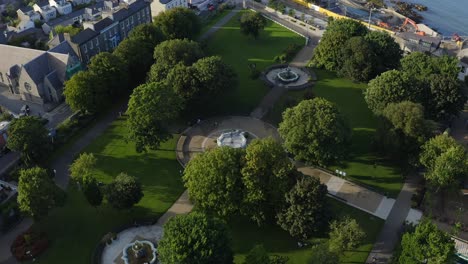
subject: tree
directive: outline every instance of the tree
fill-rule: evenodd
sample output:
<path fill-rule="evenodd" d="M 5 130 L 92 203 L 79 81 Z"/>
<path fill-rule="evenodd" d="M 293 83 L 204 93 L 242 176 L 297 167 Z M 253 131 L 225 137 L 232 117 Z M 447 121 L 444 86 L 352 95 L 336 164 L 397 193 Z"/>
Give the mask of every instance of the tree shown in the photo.
<path fill-rule="evenodd" d="M 128 175 L 124 173 L 120 173 L 106 188 L 106 196 L 108 201 L 111 206 L 117 209 L 129 209 L 135 204 L 139 202 L 143 196 L 141 184 L 136 178 Z"/>
<path fill-rule="evenodd" d="M 401 263 L 415 264 L 422 263 L 436 264 L 449 263 L 453 263 L 455 258 L 455 243 L 448 234 L 438 229 L 436 225 L 427 220 L 423 220 L 416 228 L 414 232 L 404 234 L 402 238 L 401 245 L 402 250 L 398 260 Z"/>
<path fill-rule="evenodd" d="M 245 187 L 244 203 L 245 201 L 244 213 L 253 219 L 257 224 L 261 224 L 267 219 L 272 219 L 283 206 L 285 202 L 284 196 L 292 187 L 296 181 L 297 171 L 287 156 L 280 143 L 276 142 L 273 138 L 260 139 L 262 140 L 255 139 L 247 147 L 242 170 L 242 180 Z"/>
<path fill-rule="evenodd" d="M 453 79 L 457 79 L 459 70 L 458 65 L 458 60 L 454 57 L 445 56 L 439 57 L 435 57 L 419 52 L 414 52 L 406 56 L 401 60 L 401 69 L 408 74 L 416 78 L 421 80 L 425 80 L 433 74 L 441 74 L 449 78 Z"/>
<path fill-rule="evenodd" d="M 462 111 L 467 98 L 464 94 L 462 90 L 462 86 L 460 81 L 446 75 L 438 74 L 434 74 L 429 77 L 429 86 L 430 94 L 428 102 L 426 103 L 428 116 L 429 116 L 437 120 L 450 120 L 451 117 L 459 115 L 460 111 Z"/>
<path fill-rule="evenodd" d="M 158 249 L 159 257 L 161 262 L 167 264 L 229 264 L 233 263 L 233 254 L 230 245 L 230 241 L 226 225 L 218 219 L 209 217 L 203 214 L 194 212 L 187 215 L 181 215 L 173 217 L 164 227 L 164 234 L 162 239 L 158 245 Z"/>
<path fill-rule="evenodd" d="M 63 191 L 60 190 L 49 176 L 46 170 L 38 167 L 33 167 L 33 168 L 21 170 L 18 185 L 18 195 L 17 200 L 20 210 L 30 216 L 36 221 L 41 219 L 47 215 L 50 209 L 63 203 L 62 199 Z"/>
<path fill-rule="evenodd" d="M 91 154 L 85 153 L 83 153 L 71 164 L 69 169 L 71 178 L 77 182 L 81 182 L 83 178 L 90 175 L 95 166 L 97 160 L 91 152 Z"/>
<path fill-rule="evenodd" d="M 129 34 L 129 38 L 136 39 L 137 39 L 141 42 L 144 42 L 150 45 L 153 52 L 154 48 L 154 47 L 163 41 L 165 37 L 161 31 L 155 24 L 146 23 L 136 26 Z"/>
<path fill-rule="evenodd" d="M 376 67 L 374 74 L 377 75 L 387 70 L 396 69 L 400 66 L 400 60 L 402 57 L 403 52 L 400 48 L 399 44 L 395 42 L 395 39 L 386 32 L 380 31 L 369 31 L 364 37 L 366 41 L 370 44 L 372 52 L 374 53 L 377 60 Z"/>
<path fill-rule="evenodd" d="M 112 99 L 115 98 L 127 89 L 129 77 L 128 72 L 128 68 L 126 64 L 120 58 L 111 53 L 107 52 L 101 52 L 96 55 L 92 57 L 89 65 L 87 70 L 96 76 L 98 76 L 96 85 L 101 87 L 103 93 L 108 97 Z"/>
<path fill-rule="evenodd" d="M 342 55 L 341 51 L 347 41 L 351 38 L 357 36 L 362 36 L 366 35 L 368 31 L 366 27 L 357 21 L 349 19 L 338 19 L 330 22 L 320 42 L 314 50 L 313 64 L 318 67 L 322 67 L 328 70 L 337 71 L 340 66 L 341 55 Z"/>
<path fill-rule="evenodd" d="M 243 193 L 243 186 L 241 176 L 241 160 L 244 154 L 243 149 L 236 149 L 228 147 L 220 147 L 196 156 L 190 161 L 184 171 L 183 179 L 185 187 L 188 189 L 190 196 L 201 209 L 214 213 L 219 216 L 227 217 L 239 212 L 241 205 Z"/>
<path fill-rule="evenodd" d="M 121 60 L 126 62 L 129 70 L 129 73 L 132 83 L 136 84 L 143 81 L 149 70 L 154 61 L 153 58 L 154 45 L 144 40 L 143 41 L 139 38 L 134 38 L 130 37 L 123 40 L 117 47 L 114 51 L 113 54 L 121 59 Z"/>
<path fill-rule="evenodd" d="M 377 58 L 372 49 L 371 45 L 361 36 L 357 36 L 349 39 L 345 44 L 341 51 L 341 58 L 339 59 L 339 63 L 341 66 L 338 72 L 340 75 L 351 79 L 357 81 L 367 81 L 374 77 L 375 77 L 375 69 L 377 66 Z"/>
<path fill-rule="evenodd" d="M 365 92 L 365 99 L 369 107 L 375 114 L 380 115 L 386 106 L 390 103 L 397 103 L 403 101 L 411 101 L 417 103 L 422 102 L 421 97 L 421 88 L 418 84 L 413 82 L 413 78 L 408 75 L 407 74 L 397 70 L 391 70 L 383 73 L 374 79 L 370 81 L 368 87 Z"/>
<path fill-rule="evenodd" d="M 355 249 L 362 243 L 365 236 L 364 232 L 355 219 L 347 217 L 340 221 L 334 221 L 330 224 L 329 243 L 329 247 L 330 251 L 340 255 L 345 253 L 343 251 Z"/>
<path fill-rule="evenodd" d="M 39 118 L 31 116 L 25 116 L 12 121 L 8 129 L 8 136 L 7 147 L 14 151 L 20 152 L 24 161 L 28 164 L 35 163 L 39 163 L 47 160 L 50 148 L 50 141 L 48 137 L 48 131 L 43 124 L 42 120 Z"/>
<path fill-rule="evenodd" d="M 401 130 L 406 136 L 412 137 L 418 139 L 422 139 L 419 141 L 424 141 L 427 134 L 427 122 L 424 118 L 424 108 L 421 104 L 415 103 L 408 101 L 404 101 L 397 103 L 389 103 L 383 111 L 383 116 L 388 119 L 393 126 L 397 129 Z"/>
<path fill-rule="evenodd" d="M 345 119 L 334 104 L 322 98 L 316 98 L 309 100 L 304 100 L 295 107 L 287 109 L 283 114 L 283 120 L 279 126 L 279 132 L 284 141 L 284 145 L 287 150 L 294 155 L 296 159 L 323 166 L 344 158 L 350 141 L 351 130 Z"/>
<path fill-rule="evenodd" d="M 214 97 L 218 95 L 226 92 L 236 87 L 237 83 L 237 78 L 236 74 L 232 68 L 228 65 L 222 61 L 221 57 L 217 56 L 211 56 L 209 57 L 202 58 L 193 64 L 193 67 L 196 71 L 196 75 L 201 85 L 202 89 L 198 92 L 199 96 L 197 97 L 202 97 L 205 99 Z"/>
<path fill-rule="evenodd" d="M 270 257 L 269 257 L 267 252 L 263 246 L 264 245 L 258 244 L 253 247 L 248 253 L 245 258 L 243 264 L 270 264 Z"/>
<path fill-rule="evenodd" d="M 191 100 L 196 101 L 199 99 L 201 91 L 203 88 L 200 82 L 197 77 L 197 70 L 191 66 L 187 66 L 183 64 L 178 64 L 170 70 L 165 82 L 168 87 L 172 87 L 176 95 L 182 97 L 186 101 L 190 102 Z"/>
<path fill-rule="evenodd" d="M 339 262 L 339 255 L 333 252 L 329 251 L 329 246 L 324 243 L 314 246 L 312 249 L 313 254 L 308 264 L 338 264 Z"/>
<path fill-rule="evenodd" d="M 421 146 L 430 135 L 433 130 L 434 125 L 432 121 L 424 119 L 424 108 L 419 104 L 408 101 L 403 101 L 399 103 L 391 103 L 386 106 L 382 113 L 381 122 L 377 130 L 377 145 L 380 150 L 387 155 L 391 156 L 404 165 L 417 165 L 419 152 Z"/>
<path fill-rule="evenodd" d="M 245 13 L 241 16 L 240 23 L 240 28 L 242 33 L 248 36 L 248 35 L 252 35 L 255 39 L 257 39 L 259 35 L 261 30 L 263 30 L 266 25 L 266 19 L 261 13 L 257 12 L 247 12 L 249 13 Z"/>
<path fill-rule="evenodd" d="M 468 173 L 468 156 L 464 147 L 460 145 L 451 137 L 445 134 L 441 134 L 431 139 L 424 144 L 420 156 L 420 161 L 427 171 L 424 177 L 435 187 L 444 189 L 445 188 L 458 185 L 461 179 L 463 179 Z"/>
<path fill-rule="evenodd" d="M 96 178 L 89 174 L 87 174 L 87 175 L 83 177 L 83 181 L 82 190 L 89 204 L 94 207 L 101 205 L 103 198 L 102 192 L 101 191 L 98 185 Z"/>
<path fill-rule="evenodd" d="M 201 29 L 201 23 L 198 17 L 192 10 L 185 8 L 181 8 L 177 7 L 163 12 L 159 14 L 155 17 L 153 22 L 156 27 L 159 28 L 167 39 L 195 39 L 198 35 Z"/>
<path fill-rule="evenodd" d="M 66 81 L 63 94 L 64 94 L 66 103 L 70 106 L 73 111 L 80 111 L 85 112 L 94 113 L 103 108 L 109 105 L 111 99 L 107 94 L 107 87 L 98 85 L 99 83 L 99 77 L 90 71 L 80 71 L 72 76 L 70 80 Z"/>
<path fill-rule="evenodd" d="M 321 184 L 318 178 L 303 175 L 292 189 L 285 195 L 287 205 L 284 210 L 277 215 L 279 225 L 285 230 L 289 232 L 291 236 L 303 239 L 305 240 L 311 237 L 312 234 L 327 227 L 329 218 L 329 214 L 327 202 L 327 185 Z"/>
<path fill-rule="evenodd" d="M 186 39 L 182 40 L 178 39 L 168 40 L 161 43 L 154 49 L 153 57 L 155 62 L 151 69 L 149 73 L 149 81 L 161 81 L 165 79 L 171 69 L 175 66 L 180 63 L 186 66 L 190 66 L 199 59 L 203 57 L 203 52 L 201 48 L 197 42 L 191 41 Z"/>
<path fill-rule="evenodd" d="M 154 150 L 158 148 L 159 144 L 169 138 L 171 135 L 167 128 L 167 123 L 177 117 L 183 106 L 181 98 L 175 95 L 172 90 L 161 83 L 146 83 L 135 88 L 129 100 L 127 112 L 127 123 L 129 131 L 129 139 L 135 142 L 136 149 L 139 153 L 148 149 Z"/>

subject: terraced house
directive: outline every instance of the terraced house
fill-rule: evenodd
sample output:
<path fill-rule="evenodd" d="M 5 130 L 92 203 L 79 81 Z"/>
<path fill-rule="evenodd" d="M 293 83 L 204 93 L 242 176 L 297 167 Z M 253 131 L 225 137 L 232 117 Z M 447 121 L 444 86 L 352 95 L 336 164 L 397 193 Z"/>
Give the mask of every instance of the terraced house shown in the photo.
<path fill-rule="evenodd" d="M 104 5 L 101 14 L 102 19 L 95 21 L 91 21 L 83 22 L 84 30 L 72 37 L 66 33 L 57 35 L 49 44 L 51 48 L 65 41 L 69 43 L 83 63 L 87 64 L 94 55 L 104 51 L 111 51 L 124 39 L 128 36 L 130 31 L 137 26 L 144 23 L 150 23 L 152 20 L 150 6 L 150 1 L 144 0 L 130 0 L 126 1 L 104 1 Z"/>

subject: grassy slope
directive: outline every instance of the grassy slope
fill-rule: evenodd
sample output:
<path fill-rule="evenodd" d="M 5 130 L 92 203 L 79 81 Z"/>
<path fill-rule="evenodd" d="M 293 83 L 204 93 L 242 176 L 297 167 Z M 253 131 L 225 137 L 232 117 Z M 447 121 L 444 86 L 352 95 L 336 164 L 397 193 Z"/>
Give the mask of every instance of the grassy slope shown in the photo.
<path fill-rule="evenodd" d="M 341 111 L 348 119 L 353 129 L 353 133 L 351 155 L 345 162 L 345 167 L 341 169 L 347 172 L 348 176 L 365 184 L 381 191 L 386 192 L 391 196 L 396 197 L 402 186 L 402 179 L 398 170 L 371 152 L 371 144 L 374 132 L 377 126 L 377 121 L 367 106 L 364 100 L 363 91 L 367 85 L 360 83 L 355 83 L 349 80 L 343 78 L 339 78 L 333 73 L 322 70 L 316 70 L 318 81 L 311 90 L 315 96 L 323 97 L 337 104 Z M 305 91 L 290 91 L 282 97 L 268 117 L 272 123 L 277 124 L 281 121 L 281 114 L 288 105 L 291 106 L 292 102 L 298 102 L 303 99 Z"/>
<path fill-rule="evenodd" d="M 327 234 L 319 235 L 309 241 L 310 245 L 303 248 L 297 248 L 297 240 L 293 239 L 289 234 L 276 225 L 268 225 L 260 228 L 251 222 L 243 218 L 236 218 L 229 223 L 233 240 L 233 249 L 236 253 L 235 258 L 235 263 L 242 263 L 245 256 L 252 247 L 261 243 L 270 254 L 284 255 L 290 258 L 289 264 L 301 264 L 306 263 L 311 257 L 313 253 L 311 249 L 312 244 L 323 242 L 327 241 Z M 383 225 L 384 221 L 366 213 L 330 198 L 329 200 L 333 212 L 336 218 L 339 218 L 348 215 L 356 219 L 367 234 L 364 243 L 360 247 L 353 251 L 345 252 L 345 254 L 341 259 L 341 263 L 364 263 L 380 230 Z"/>
<path fill-rule="evenodd" d="M 241 33 L 238 20 L 243 12 L 235 16 L 209 39 L 207 43 L 207 50 L 209 54 L 220 55 L 226 63 L 233 67 L 238 76 L 239 82 L 238 87 L 234 90 L 223 94 L 221 98 L 213 100 L 213 105 L 210 109 L 216 109 L 216 112 L 209 113 L 211 115 L 232 114 L 241 114 L 248 115 L 258 104 L 263 96 L 267 93 L 268 89 L 259 79 L 253 80 L 249 78 L 249 64 L 255 63 L 257 69 L 261 70 L 273 64 L 274 57 L 282 53 L 289 44 L 304 44 L 304 39 L 300 36 L 279 25 L 268 20 L 267 25 L 256 40 L 250 36 L 246 36 Z"/>
<path fill-rule="evenodd" d="M 89 263 L 94 249 L 101 237 L 112 229 L 125 224 L 131 223 L 133 219 L 155 219 L 164 213 L 182 193 L 183 187 L 179 172 L 181 168 L 176 160 L 174 151 L 176 143 L 175 137 L 162 145 L 158 151 L 151 151 L 147 153 L 136 153 L 134 145 L 125 142 L 126 128 L 123 120 L 118 120 L 112 124 L 109 129 L 86 148 L 85 152 L 94 153 L 98 160 L 96 175 L 99 181 L 109 183 L 119 172 L 124 172 L 139 178 L 142 183 L 145 196 L 131 211 L 117 211 L 111 208 L 106 204 L 96 209 L 88 205 L 82 194 L 73 187 L 69 187 L 67 203 L 64 207 L 54 210 L 51 214 L 39 227 L 47 232 L 53 242 L 51 248 L 39 259 L 39 263 L 45 263 L 49 264 L 62 263 L 66 258 L 68 263 L 74 263 L 78 264 Z"/>

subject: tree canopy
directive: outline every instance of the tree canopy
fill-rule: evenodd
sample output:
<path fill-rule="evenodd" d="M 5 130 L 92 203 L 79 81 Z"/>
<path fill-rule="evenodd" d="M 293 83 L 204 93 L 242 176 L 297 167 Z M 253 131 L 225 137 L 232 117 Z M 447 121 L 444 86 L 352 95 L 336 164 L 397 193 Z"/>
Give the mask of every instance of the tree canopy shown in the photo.
<path fill-rule="evenodd" d="M 164 234 L 162 239 L 158 245 L 158 250 L 160 261 L 166 264 L 229 264 L 233 263 L 233 254 L 230 245 L 230 240 L 227 228 L 223 222 L 216 218 L 212 218 L 200 213 L 194 212 L 187 215 L 181 215 L 173 217 L 164 227 Z"/>
<path fill-rule="evenodd" d="M 427 220 L 420 223 L 416 228 L 414 232 L 406 233 L 402 236 L 401 246 L 402 250 L 398 260 L 401 263 L 415 264 L 422 263 L 438 264 L 439 263 L 452 263 L 455 258 L 455 243 L 448 234 L 438 229 L 436 225 Z"/>
<path fill-rule="evenodd" d="M 329 246 L 327 244 L 323 243 L 313 247 L 312 250 L 313 253 L 311 258 L 308 264 L 338 264 L 340 263 L 338 254 L 329 250 Z"/>
<path fill-rule="evenodd" d="M 66 81 L 63 93 L 64 94 L 66 103 L 68 104 L 73 111 L 80 111 L 85 112 L 94 113 L 103 108 L 109 105 L 110 99 L 107 95 L 106 87 L 98 85 L 99 81 L 99 76 L 90 71 L 80 71 L 72 76 L 70 80 Z"/>
<path fill-rule="evenodd" d="M 267 138 L 263 139 L 254 139 L 247 147 L 242 170 L 242 178 L 245 188 L 244 209 L 247 215 L 251 217 L 257 224 L 261 224 L 267 219 L 274 217 L 277 212 L 281 209 L 285 202 L 285 195 L 294 185 L 298 173 L 280 144 L 272 138 Z"/>
<path fill-rule="evenodd" d="M 35 220 L 39 220 L 46 216 L 53 207 L 63 204 L 63 191 L 58 188 L 48 174 L 46 170 L 38 167 L 34 167 L 29 169 L 24 169 L 20 171 L 18 187 L 18 195 L 17 199 L 20 210 L 30 216 Z"/>
<path fill-rule="evenodd" d="M 465 176 L 468 175 L 468 155 L 466 150 L 463 146 L 459 144 L 451 137 L 445 134 L 441 134 L 431 139 L 424 144 L 420 156 L 420 162 L 427 170 L 424 176 L 433 186 L 443 188 L 452 187 L 456 187 Z"/>
<path fill-rule="evenodd" d="M 50 140 L 48 137 L 48 131 L 43 124 L 40 118 L 28 116 L 27 116 L 12 120 L 8 129 L 8 136 L 7 147 L 12 150 L 21 153 L 23 159 L 27 164 L 36 163 L 40 163 L 47 160 L 51 145 Z"/>
<path fill-rule="evenodd" d="M 90 175 L 92 171 L 95 167 L 97 160 L 92 153 L 81 153 L 78 158 L 71 164 L 69 169 L 71 178 L 76 181 L 79 182 L 85 177 Z"/>
<path fill-rule="evenodd" d="M 309 100 L 305 100 L 301 102 L 295 107 L 287 109 L 283 114 L 283 120 L 279 125 L 279 132 L 284 141 L 284 145 L 287 150 L 294 155 L 296 160 L 303 160 L 312 164 L 324 166 L 337 161 L 345 157 L 350 140 L 351 134 L 351 130 L 347 122 L 336 106 L 332 103 L 322 98 L 316 98 Z"/>
<path fill-rule="evenodd" d="M 101 205 L 103 199 L 103 195 L 100 188 L 99 189 L 98 183 L 95 177 L 89 174 L 87 174 L 83 177 L 82 184 L 82 189 L 83 193 L 87 200 L 90 205 L 94 207 Z"/>
<path fill-rule="evenodd" d="M 162 42 L 165 38 L 163 34 L 159 28 L 154 24 L 149 23 L 145 23 L 137 26 L 129 33 L 129 38 L 133 39 L 137 39 L 141 42 L 142 41 L 148 44 L 152 47 L 151 50 L 153 50 L 155 46 Z"/>
<path fill-rule="evenodd" d="M 347 217 L 342 220 L 338 221 L 334 220 L 330 225 L 330 231 L 329 236 L 330 238 L 329 243 L 329 247 L 330 251 L 340 255 L 345 253 L 343 251 L 355 249 L 363 242 L 363 240 L 365 237 L 365 233 L 359 225 L 357 220 Z"/>
<path fill-rule="evenodd" d="M 150 68 L 154 61 L 152 55 L 153 57 L 154 46 L 150 43 L 143 41 L 137 37 L 135 38 L 129 37 L 120 42 L 118 46 L 114 51 L 113 54 L 121 59 L 121 60 L 126 62 L 129 70 L 130 78 L 133 84 L 141 82 L 145 77 Z"/>
<path fill-rule="evenodd" d="M 154 50 L 153 57 L 155 61 L 148 75 L 150 81 L 161 81 L 165 79 L 171 69 L 175 66 L 180 63 L 186 66 L 190 66 L 198 60 L 204 56 L 203 52 L 201 48 L 197 42 L 192 41 L 185 39 L 174 39 L 165 41 L 156 46 Z"/>
<path fill-rule="evenodd" d="M 460 111 L 462 110 L 467 99 L 462 90 L 462 86 L 460 81 L 446 75 L 440 74 L 434 74 L 429 77 L 429 99 L 426 104 L 428 116 L 429 116 L 437 120 L 449 120 L 453 116 L 458 116 Z"/>
<path fill-rule="evenodd" d="M 379 31 L 368 31 L 364 37 L 367 42 L 371 45 L 371 49 L 375 55 L 377 59 L 376 67 L 377 67 L 375 74 L 377 75 L 387 70 L 394 69 L 398 68 L 400 65 L 400 61 L 402 57 L 403 53 L 399 45 L 391 35 L 386 32 Z"/>
<path fill-rule="evenodd" d="M 92 57 L 89 65 L 88 66 L 88 71 L 92 72 L 97 76 L 99 76 L 97 85 L 101 86 L 109 98 L 115 98 L 128 88 L 128 82 L 129 78 L 127 65 L 120 58 L 111 53 L 107 52 L 101 52 L 96 55 Z"/>
<path fill-rule="evenodd" d="M 169 138 L 171 135 L 167 128 L 167 123 L 177 117 L 183 107 L 183 103 L 180 97 L 176 96 L 172 90 L 163 84 L 153 82 L 141 85 L 134 89 L 128 104 L 127 115 L 127 124 L 129 131 L 129 139 L 135 142 L 136 150 L 139 152 L 149 149 L 154 150 L 158 148 L 159 144 Z"/>
<path fill-rule="evenodd" d="M 341 51 L 341 55 L 339 59 L 340 68 L 338 70 L 339 75 L 349 78 L 355 81 L 367 81 L 375 75 L 374 71 L 376 70 L 377 66 L 377 55 L 373 52 L 372 47 L 364 38 L 360 36 L 355 36 L 346 41 Z"/>
<path fill-rule="evenodd" d="M 330 212 L 328 211 L 327 198 L 327 185 L 321 184 L 318 178 L 303 175 L 297 182 L 295 186 L 285 195 L 287 204 L 284 210 L 278 214 L 278 224 L 285 230 L 289 232 L 291 236 L 306 240 L 311 237 L 314 233 L 327 228 Z"/>
<path fill-rule="evenodd" d="M 162 12 L 155 17 L 154 16 L 153 22 L 156 27 L 159 28 L 167 39 L 195 39 L 198 35 L 201 29 L 201 23 L 198 17 L 192 10 L 185 8 L 176 7 Z"/>
<path fill-rule="evenodd" d="M 263 30 L 266 25 L 267 20 L 266 19 L 261 13 L 257 12 L 249 12 L 243 14 L 240 19 L 240 28 L 242 33 L 246 35 L 252 35 L 256 40 L 260 34 L 260 31 Z"/>
<path fill-rule="evenodd" d="M 139 202 L 143 196 L 142 187 L 140 182 L 135 177 L 127 175 L 126 173 L 120 173 L 110 184 L 106 186 L 106 197 L 108 201 L 111 206 L 117 209 L 129 209 L 135 204 Z"/>
<path fill-rule="evenodd" d="M 188 190 L 191 197 L 199 207 L 224 217 L 229 216 L 240 211 L 241 204 L 243 196 L 243 185 L 241 177 L 241 160 L 244 154 L 244 150 L 227 147 L 219 147 L 195 156 L 188 164 L 184 171 L 183 179 L 185 186 Z"/>
<path fill-rule="evenodd" d="M 313 63 L 318 67 L 322 67 L 328 70 L 335 71 L 339 69 L 340 65 L 339 61 L 341 60 L 342 50 L 348 40 L 353 37 L 366 35 L 368 31 L 366 27 L 357 21 L 349 19 L 338 19 L 330 22 L 320 42 L 314 50 Z"/>

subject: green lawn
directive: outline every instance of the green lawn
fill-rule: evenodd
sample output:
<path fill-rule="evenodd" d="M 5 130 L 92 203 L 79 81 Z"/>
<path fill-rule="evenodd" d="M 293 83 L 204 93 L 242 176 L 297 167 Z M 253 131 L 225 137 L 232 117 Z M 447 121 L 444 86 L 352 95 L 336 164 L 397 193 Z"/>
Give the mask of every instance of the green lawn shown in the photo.
<path fill-rule="evenodd" d="M 257 69 L 261 70 L 273 64 L 274 57 L 282 53 L 289 44 L 304 44 L 304 39 L 295 33 L 283 27 L 268 20 L 267 25 L 260 35 L 258 39 L 244 35 L 240 32 L 240 28 L 238 20 L 243 12 L 235 16 L 212 36 L 207 41 L 207 52 L 211 55 L 220 55 L 226 63 L 233 67 L 238 76 L 239 84 L 235 90 L 224 93 L 217 99 L 213 99 L 211 107 L 211 114 L 221 115 L 225 114 L 236 115 L 234 114 L 247 115 L 256 107 L 268 90 L 261 80 L 257 79 L 253 80 L 249 77 L 249 65 L 255 63 Z"/>
<path fill-rule="evenodd" d="M 297 240 L 293 239 L 289 234 L 276 225 L 268 225 L 260 228 L 255 224 L 241 217 L 231 221 L 229 225 L 233 241 L 233 249 L 235 253 L 235 263 L 242 263 L 245 256 L 252 247 L 258 244 L 263 244 L 268 253 L 286 256 L 290 259 L 288 264 L 305 264 L 313 255 L 311 245 L 327 241 L 327 234 L 323 234 L 310 240 L 309 246 L 301 248 L 297 248 Z M 348 215 L 356 219 L 367 234 L 364 243 L 360 247 L 353 251 L 345 252 L 345 254 L 341 259 L 341 263 L 364 263 L 382 226 L 384 221 L 371 215 L 330 198 L 329 199 L 333 213 L 338 218 Z"/>
<path fill-rule="evenodd" d="M 377 119 L 368 108 L 364 100 L 363 91 L 366 87 L 366 84 L 360 83 L 355 83 L 347 79 L 339 78 L 333 73 L 323 70 L 314 70 L 317 74 L 318 80 L 314 87 L 305 91 L 288 91 L 277 103 L 272 111 L 268 114 L 267 119 L 271 122 L 276 125 L 281 121 L 281 114 L 285 108 L 292 106 L 304 99 L 304 94 L 312 92 L 313 95 L 323 97 L 337 104 L 341 111 L 348 119 L 353 129 L 352 145 L 351 149 L 352 153 L 341 168 L 351 178 L 388 194 L 393 197 L 397 196 L 402 186 L 401 172 L 396 168 L 371 151 L 371 146 L 372 140 L 377 124 Z M 334 170 L 338 167 L 331 167 L 330 169 Z"/>
<path fill-rule="evenodd" d="M 200 36 L 204 34 L 206 32 L 214 25 L 231 11 L 230 9 L 225 9 L 221 11 L 218 11 L 214 14 L 210 15 L 203 20 L 202 23 L 202 27 L 200 31 Z"/>
<path fill-rule="evenodd" d="M 143 185 L 144 197 L 131 211 L 117 211 L 111 208 L 106 204 L 96 209 L 89 206 L 81 193 L 74 187 L 68 187 L 68 198 L 65 206 L 54 210 L 38 227 L 47 232 L 53 244 L 39 259 L 39 263 L 53 264 L 57 263 L 74 263 L 78 264 L 89 263 L 93 252 L 100 238 L 112 229 L 125 224 L 131 223 L 135 219 L 156 219 L 166 211 L 175 201 L 184 190 L 179 172 L 181 168 L 176 160 L 175 153 L 176 137 L 161 145 L 160 150 L 146 153 L 136 153 L 134 145 L 125 141 L 126 131 L 124 120 L 117 120 L 105 132 L 86 148 L 85 152 L 94 153 L 98 160 L 96 176 L 100 182 L 109 183 L 119 172 L 124 172 L 139 178 Z"/>

